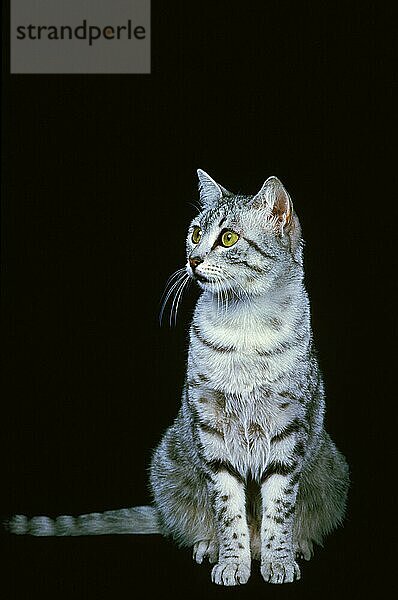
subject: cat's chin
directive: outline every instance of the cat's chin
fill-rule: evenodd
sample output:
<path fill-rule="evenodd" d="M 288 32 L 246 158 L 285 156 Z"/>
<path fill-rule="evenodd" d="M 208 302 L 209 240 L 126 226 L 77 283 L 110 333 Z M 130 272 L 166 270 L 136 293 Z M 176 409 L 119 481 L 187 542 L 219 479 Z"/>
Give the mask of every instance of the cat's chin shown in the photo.
<path fill-rule="evenodd" d="M 214 293 L 215 292 L 215 288 L 214 283 L 215 285 L 216 281 L 201 275 L 195 274 L 194 280 L 197 283 L 201 290 L 210 292 Z"/>
<path fill-rule="evenodd" d="M 193 277 L 198 283 L 211 283 L 211 280 L 207 277 L 199 273 L 195 273 Z"/>
<path fill-rule="evenodd" d="M 214 289 L 210 280 L 204 278 L 198 279 L 200 278 L 195 277 L 195 280 L 201 290 L 206 291 L 211 291 Z"/>

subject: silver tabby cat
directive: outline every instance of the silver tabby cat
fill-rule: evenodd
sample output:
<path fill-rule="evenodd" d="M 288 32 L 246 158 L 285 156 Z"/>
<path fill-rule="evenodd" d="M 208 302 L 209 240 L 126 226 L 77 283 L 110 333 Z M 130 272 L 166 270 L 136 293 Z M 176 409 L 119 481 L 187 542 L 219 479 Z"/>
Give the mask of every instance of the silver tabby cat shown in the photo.
<path fill-rule="evenodd" d="M 303 282 L 302 242 L 300 225 L 289 196 L 278 178 L 270 177 L 255 196 L 233 195 L 199 169 L 201 211 L 188 230 L 186 275 L 195 280 L 202 290 L 191 324 L 187 372 L 180 411 L 153 454 L 150 479 L 154 505 L 73 517 L 62 516 L 53 521 L 47 517 L 14 516 L 8 523 L 9 530 L 17 534 L 48 535 L 82 535 L 116 533 L 161 533 L 174 538 L 178 544 L 193 547 L 193 558 L 200 564 L 206 556 L 213 564 L 212 579 L 216 584 L 233 585 L 247 583 L 253 559 L 261 560 L 261 575 L 268 583 L 290 583 L 301 576 L 296 558 L 310 559 L 314 542 L 320 544 L 324 536 L 341 523 L 344 515 L 348 485 L 348 466 L 324 428 L 324 390 L 313 344 L 308 297 Z M 184 278 L 172 281 L 171 291 L 177 291 L 177 304 L 185 282 Z"/>

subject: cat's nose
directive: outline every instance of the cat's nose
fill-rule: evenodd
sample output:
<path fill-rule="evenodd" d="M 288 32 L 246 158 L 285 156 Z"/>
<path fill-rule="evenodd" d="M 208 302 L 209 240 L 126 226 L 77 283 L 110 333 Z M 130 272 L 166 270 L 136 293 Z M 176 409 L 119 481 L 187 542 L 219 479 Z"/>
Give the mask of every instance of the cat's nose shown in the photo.
<path fill-rule="evenodd" d="M 190 257 L 189 259 L 189 263 L 193 271 L 194 270 L 195 270 L 198 265 L 203 262 L 203 259 L 202 259 L 198 257 Z"/>

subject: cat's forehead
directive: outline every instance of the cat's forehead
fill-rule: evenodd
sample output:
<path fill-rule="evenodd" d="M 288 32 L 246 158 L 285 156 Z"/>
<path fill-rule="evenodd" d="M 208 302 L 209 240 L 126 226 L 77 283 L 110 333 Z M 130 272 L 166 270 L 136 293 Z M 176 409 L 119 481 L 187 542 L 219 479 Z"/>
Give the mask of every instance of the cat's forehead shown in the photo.
<path fill-rule="evenodd" d="M 202 228 L 209 228 L 214 226 L 239 222 L 246 216 L 249 211 L 247 204 L 251 197 L 235 196 L 234 197 L 226 199 L 215 206 L 206 209 L 201 212 L 197 216 L 192 222 L 192 224 L 200 224 Z"/>

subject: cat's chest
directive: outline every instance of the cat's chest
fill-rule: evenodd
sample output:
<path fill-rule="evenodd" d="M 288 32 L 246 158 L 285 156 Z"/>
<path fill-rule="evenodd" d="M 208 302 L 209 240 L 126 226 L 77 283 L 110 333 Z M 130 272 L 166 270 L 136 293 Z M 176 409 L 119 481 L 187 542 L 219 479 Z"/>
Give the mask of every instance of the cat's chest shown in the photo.
<path fill-rule="evenodd" d="M 275 317 L 264 323 L 231 323 L 227 324 L 204 320 L 192 323 L 190 337 L 189 366 L 194 372 L 202 372 L 212 383 L 215 389 L 219 389 L 227 393 L 241 395 L 259 386 L 270 384 L 279 380 L 284 373 L 288 373 L 294 366 L 298 356 L 298 348 L 288 343 L 291 333 L 287 325 L 282 320 Z"/>

